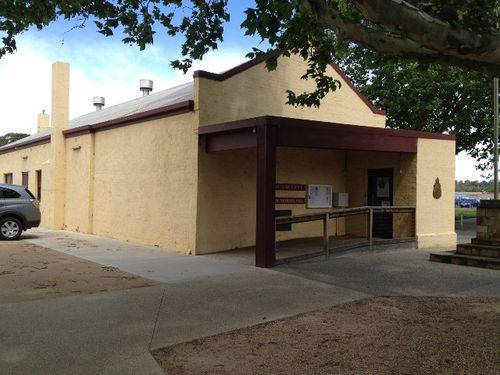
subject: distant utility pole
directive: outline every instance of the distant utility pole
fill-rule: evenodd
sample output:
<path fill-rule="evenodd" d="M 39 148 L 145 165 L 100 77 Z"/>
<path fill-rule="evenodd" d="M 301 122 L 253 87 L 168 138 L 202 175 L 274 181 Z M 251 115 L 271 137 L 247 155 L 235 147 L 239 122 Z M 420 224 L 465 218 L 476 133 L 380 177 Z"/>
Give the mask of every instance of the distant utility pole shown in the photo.
<path fill-rule="evenodd" d="M 499 155 L 498 144 L 498 133 L 499 129 L 498 116 L 499 116 L 498 109 L 498 102 L 499 90 L 498 83 L 499 85 L 498 77 L 493 78 L 493 110 L 494 144 L 494 199 L 498 199 L 498 159 Z M 499 24 L 498 17 L 500 13 L 499 1 L 496 1 L 496 20 L 497 18 L 496 26 L 497 30 L 499 28 Z"/>
<path fill-rule="evenodd" d="M 493 119 L 494 141 L 494 199 L 498 199 L 498 165 L 499 151 L 498 147 L 499 127 L 498 119 L 499 114 L 498 112 L 499 110 L 498 105 L 499 107 L 498 97 L 499 91 L 499 82 L 498 78 L 493 78 Z"/>

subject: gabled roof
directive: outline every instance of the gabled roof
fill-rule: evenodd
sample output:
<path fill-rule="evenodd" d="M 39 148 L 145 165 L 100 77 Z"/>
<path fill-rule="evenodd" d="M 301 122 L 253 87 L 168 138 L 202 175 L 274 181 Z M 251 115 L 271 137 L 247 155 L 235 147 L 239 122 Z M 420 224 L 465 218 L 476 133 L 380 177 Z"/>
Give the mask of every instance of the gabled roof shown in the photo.
<path fill-rule="evenodd" d="M 204 78 L 217 81 L 223 81 L 249 69 L 261 63 L 265 63 L 266 57 L 260 57 L 250 60 L 221 73 L 216 73 L 200 70 L 194 72 L 194 78 Z M 374 114 L 382 115 L 386 115 L 385 111 L 376 107 L 352 82 L 342 71 L 338 65 L 331 61 L 330 65 L 336 72 L 365 104 Z"/>

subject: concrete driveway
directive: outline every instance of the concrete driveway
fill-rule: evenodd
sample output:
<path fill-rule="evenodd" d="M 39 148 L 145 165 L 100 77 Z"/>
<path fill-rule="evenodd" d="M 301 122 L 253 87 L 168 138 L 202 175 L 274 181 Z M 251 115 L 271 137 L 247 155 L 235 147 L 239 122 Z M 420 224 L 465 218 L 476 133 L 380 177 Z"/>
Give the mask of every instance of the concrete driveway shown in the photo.
<path fill-rule="evenodd" d="M 183 255 L 152 247 L 68 232 L 38 230 L 27 234 L 23 240 L 136 274 L 163 283 L 157 286 L 121 291 L 0 305 L 0 373 L 103 374 L 161 374 L 161 370 L 149 354 L 149 348 L 160 347 L 350 301 L 377 295 L 475 295 L 500 297 L 500 274 L 495 271 L 428 262 L 428 252 L 410 249 L 350 253 L 332 257 L 328 262 L 321 258 L 277 267 L 272 270 L 257 269 L 222 257 L 196 257 Z"/>

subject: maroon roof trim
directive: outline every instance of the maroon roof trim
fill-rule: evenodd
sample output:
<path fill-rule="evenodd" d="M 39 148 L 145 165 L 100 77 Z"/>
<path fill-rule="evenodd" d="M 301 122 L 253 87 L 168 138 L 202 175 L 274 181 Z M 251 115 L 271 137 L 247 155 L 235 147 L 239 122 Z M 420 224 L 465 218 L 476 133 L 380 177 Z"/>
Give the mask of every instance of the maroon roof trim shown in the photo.
<path fill-rule="evenodd" d="M 218 81 L 223 81 L 231 77 L 249 69 L 265 61 L 267 59 L 264 57 L 260 57 L 253 59 L 236 66 L 229 70 L 225 72 L 221 73 L 215 73 L 202 70 L 198 70 L 194 72 L 193 77 L 196 78 L 205 78 Z"/>
<path fill-rule="evenodd" d="M 452 134 L 434 133 L 421 131 L 407 130 L 402 129 L 380 128 L 376 127 L 327 122 L 310 120 L 306 120 L 291 118 L 272 116 L 265 116 L 268 118 L 267 122 L 269 125 L 284 126 L 313 126 L 317 128 L 321 127 L 321 128 L 326 129 L 330 128 L 332 125 L 338 128 L 342 127 L 351 129 L 360 133 L 378 134 L 388 136 L 415 138 L 426 138 L 431 139 L 452 140 L 454 141 L 456 137 Z"/>
<path fill-rule="evenodd" d="M 198 134 L 200 135 L 224 132 L 250 128 L 260 126 L 266 125 L 268 120 L 271 116 L 261 116 L 263 117 L 258 117 L 221 123 L 215 124 L 214 125 L 200 126 L 198 130 Z"/>
<path fill-rule="evenodd" d="M 208 135 L 207 134 L 205 147 L 208 152 L 240 149 L 251 148 L 255 148 L 257 145 L 257 139 L 256 132 L 254 132 L 250 129 L 244 129 L 242 130 L 238 130 L 231 132 Z"/>
<path fill-rule="evenodd" d="M 264 57 L 260 57 L 243 63 L 225 72 L 221 73 L 216 73 L 200 70 L 195 71 L 193 75 L 194 78 L 204 78 L 213 80 L 218 81 L 223 81 L 255 66 L 263 62 L 267 59 Z M 382 115 L 386 116 L 386 111 L 375 107 L 373 103 L 357 88 L 335 63 L 331 62 L 330 65 L 341 77 L 347 84 L 356 94 L 370 109 L 374 114 Z"/>
<path fill-rule="evenodd" d="M 455 135 L 451 134 L 434 133 L 428 132 L 374 127 L 366 126 L 344 124 L 311 120 L 307 120 L 274 116 L 264 116 L 253 118 L 205 126 L 201 126 L 198 131 L 199 135 L 229 132 L 255 127 L 270 125 L 281 127 L 306 127 L 325 130 L 331 129 L 331 130 L 344 128 L 362 134 L 368 134 L 388 136 L 412 138 L 418 138 L 437 139 L 455 141 Z"/>
<path fill-rule="evenodd" d="M 90 125 L 86 125 L 68 129 L 63 131 L 64 137 L 72 137 L 111 129 L 124 126 L 131 125 L 147 120 L 177 115 L 193 111 L 194 107 L 194 102 L 191 100 L 178 103 L 139 113 Z"/>
<path fill-rule="evenodd" d="M 7 145 L 2 149 L 0 151 L 0 155 L 3 154 L 16 151 L 27 148 L 44 144 L 50 143 L 50 140 L 51 136 L 49 135 L 45 135 L 45 136 L 35 139 L 16 144 L 17 145 L 10 145 L 12 146 Z"/>

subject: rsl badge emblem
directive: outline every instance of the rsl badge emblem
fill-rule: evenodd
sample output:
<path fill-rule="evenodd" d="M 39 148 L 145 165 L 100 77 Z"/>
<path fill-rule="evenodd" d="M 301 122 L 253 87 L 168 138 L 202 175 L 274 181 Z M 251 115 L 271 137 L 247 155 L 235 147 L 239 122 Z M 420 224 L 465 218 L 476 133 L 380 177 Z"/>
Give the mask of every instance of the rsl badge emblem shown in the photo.
<path fill-rule="evenodd" d="M 435 199 L 439 199 L 441 197 L 442 193 L 441 185 L 439 179 L 440 178 L 436 178 L 433 189 L 433 196 Z"/>

